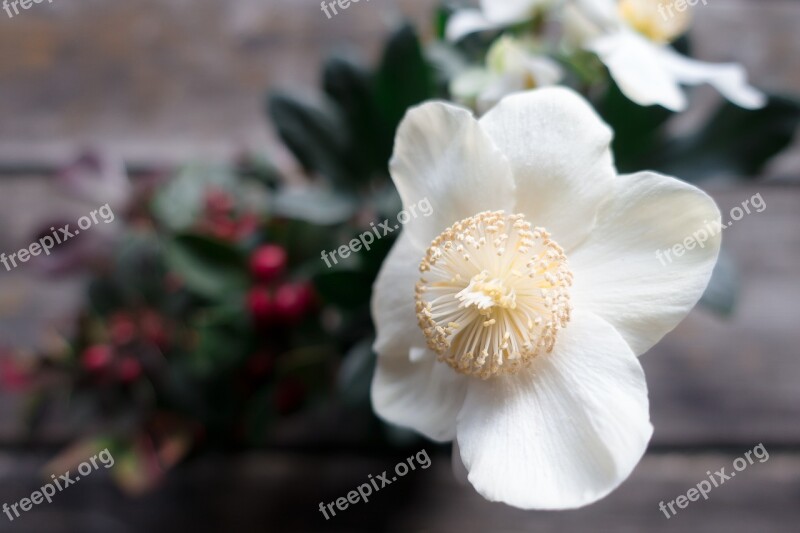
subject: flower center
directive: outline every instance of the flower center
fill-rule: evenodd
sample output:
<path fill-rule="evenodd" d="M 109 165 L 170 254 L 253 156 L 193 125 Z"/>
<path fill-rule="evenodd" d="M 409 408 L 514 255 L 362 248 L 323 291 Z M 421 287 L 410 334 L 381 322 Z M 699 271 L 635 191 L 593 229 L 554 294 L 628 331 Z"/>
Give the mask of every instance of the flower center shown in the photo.
<path fill-rule="evenodd" d="M 456 223 L 434 239 L 420 265 L 421 278 L 415 290 L 417 318 L 431 349 L 438 354 L 439 360 L 447 363 L 458 372 L 483 378 L 517 372 L 540 354 L 552 351 L 558 331 L 566 326 L 570 318 L 569 289 L 573 280 L 563 251 L 543 228 L 533 228 L 522 214 L 508 215 L 502 211 L 481 213 Z"/>
<path fill-rule="evenodd" d="M 637 31 L 652 40 L 659 43 L 664 44 L 671 42 L 687 30 L 691 21 L 691 15 L 687 4 L 680 0 L 620 0 L 618 6 L 620 16 Z"/>

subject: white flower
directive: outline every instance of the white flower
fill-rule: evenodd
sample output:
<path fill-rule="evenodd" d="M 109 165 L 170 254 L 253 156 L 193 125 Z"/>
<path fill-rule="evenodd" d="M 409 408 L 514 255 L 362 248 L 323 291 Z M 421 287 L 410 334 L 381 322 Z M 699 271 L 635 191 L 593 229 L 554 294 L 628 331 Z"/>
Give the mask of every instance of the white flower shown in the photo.
<path fill-rule="evenodd" d="M 463 9 L 456 12 L 449 18 L 446 30 L 446 36 L 448 40 L 455 41 L 471 33 L 486 30 L 500 28 L 532 19 L 536 13 L 550 8 L 561 0 L 481 0 L 479 9 Z"/>
<path fill-rule="evenodd" d="M 744 108 L 753 109 L 763 107 L 767 101 L 765 95 L 748 84 L 746 72 L 741 65 L 735 63 L 717 64 L 693 60 L 678 53 L 667 44 L 685 32 L 688 27 L 690 18 L 686 3 L 679 0 L 562 0 L 556 3 L 539 0 L 481 0 L 481 10 L 463 10 L 455 14 L 448 23 L 447 39 L 456 40 L 471 32 L 499 28 L 529 20 L 537 8 L 557 6 L 562 9 L 566 33 L 582 47 L 598 55 L 624 94 L 639 105 L 659 104 L 673 111 L 683 111 L 688 105 L 681 85 L 698 85 L 707 83 L 713 86 L 730 101 Z"/>
<path fill-rule="evenodd" d="M 686 3 L 682 4 L 683 10 L 677 8 L 680 2 L 673 0 L 571 0 L 565 8 L 565 26 L 573 29 L 582 28 L 581 45 L 599 56 L 624 94 L 639 105 L 657 104 L 674 111 L 682 111 L 687 107 L 687 99 L 680 85 L 697 85 L 708 83 L 734 104 L 749 109 L 762 108 L 766 101 L 764 94 L 749 85 L 744 67 L 736 63 L 717 64 L 693 60 L 677 52 L 667 44 L 688 30 L 690 18 Z"/>
<path fill-rule="evenodd" d="M 372 386 L 372 402 L 377 413 L 388 422 L 413 429 L 436 441 L 454 441 L 454 464 L 483 497 L 523 508 L 558 509 L 582 506 L 605 496 L 626 478 L 642 456 L 652 432 L 645 379 L 637 358 L 680 322 L 701 296 L 716 260 L 720 244 L 719 235 L 664 266 L 655 251 L 671 248 L 721 216 L 714 202 L 697 188 L 675 179 L 649 172 L 617 176 L 610 151 L 611 131 L 578 94 L 564 88 L 545 88 L 508 96 L 478 121 L 466 110 L 444 103 L 426 103 L 409 111 L 398 129 L 390 172 L 406 207 L 428 197 L 433 214 L 411 220 L 388 256 L 375 284 L 372 303 L 378 359 Z"/>
<path fill-rule="evenodd" d="M 454 78 L 450 85 L 450 93 L 456 101 L 474 108 L 481 114 L 485 112 L 508 94 L 557 84 L 563 78 L 563 70 L 555 61 L 536 52 L 536 43 L 508 36 L 502 36 L 494 42 L 486 56 L 486 68 L 474 68 L 466 70 Z"/>

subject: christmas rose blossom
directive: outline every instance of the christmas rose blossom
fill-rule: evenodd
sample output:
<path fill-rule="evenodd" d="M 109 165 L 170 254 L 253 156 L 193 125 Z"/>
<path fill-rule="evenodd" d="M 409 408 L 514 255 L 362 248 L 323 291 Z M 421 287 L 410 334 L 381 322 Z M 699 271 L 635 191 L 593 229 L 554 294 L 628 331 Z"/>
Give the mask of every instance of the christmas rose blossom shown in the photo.
<path fill-rule="evenodd" d="M 638 358 L 684 318 L 705 289 L 719 252 L 719 236 L 664 267 L 656 258 L 654 251 L 670 247 L 720 215 L 715 203 L 699 189 L 673 178 L 649 172 L 617 176 L 609 146 L 613 134 L 579 95 L 564 88 L 546 88 L 508 96 L 478 121 L 462 108 L 443 103 L 426 103 L 409 111 L 398 129 L 390 172 L 406 207 L 428 197 L 434 208 L 432 216 L 411 220 L 387 258 L 374 286 L 372 310 L 377 332 L 377 367 L 372 386 L 373 408 L 386 421 L 415 430 L 438 442 L 454 441 L 454 466 L 486 499 L 528 509 L 558 509 L 578 507 L 600 499 L 621 483 L 639 461 L 651 436 L 646 383 Z"/>
<path fill-rule="evenodd" d="M 481 0 L 481 10 L 464 9 L 455 13 L 448 22 L 446 37 L 453 42 L 472 32 L 501 28 L 531 20 L 539 11 L 560 13 L 569 40 L 578 46 L 595 53 L 608 68 L 612 77 L 626 96 L 637 104 L 645 106 L 659 104 L 673 111 L 683 111 L 687 106 L 686 96 L 680 86 L 710 84 L 729 100 L 740 107 L 754 109 L 764 107 L 767 96 L 747 83 L 747 76 L 743 67 L 735 63 L 718 64 L 694 60 L 675 51 L 669 44 L 688 30 L 691 18 L 685 3 L 672 0 Z"/>
<path fill-rule="evenodd" d="M 452 80 L 450 87 L 451 94 L 456 101 L 474 108 L 481 114 L 488 110 L 506 95 L 531 89 L 555 85 L 559 83 L 563 77 L 563 71 L 559 64 L 537 50 L 537 42 L 504 36 L 496 40 L 488 51 L 486 59 L 486 68 L 475 68 L 466 70 Z"/>
<path fill-rule="evenodd" d="M 745 69 L 737 63 L 718 64 L 695 60 L 676 52 L 669 44 L 688 30 L 691 17 L 684 3 L 683 10 L 677 9 L 680 3 L 675 0 L 568 0 L 566 6 L 565 18 L 567 26 L 584 28 L 578 40 L 583 47 L 595 53 L 608 68 L 611 75 L 624 94 L 637 104 L 645 106 L 657 104 L 674 111 L 683 111 L 687 106 L 687 99 L 680 85 L 697 85 L 708 83 L 734 104 L 747 109 L 762 108 L 766 102 L 765 95 L 748 84 Z"/>

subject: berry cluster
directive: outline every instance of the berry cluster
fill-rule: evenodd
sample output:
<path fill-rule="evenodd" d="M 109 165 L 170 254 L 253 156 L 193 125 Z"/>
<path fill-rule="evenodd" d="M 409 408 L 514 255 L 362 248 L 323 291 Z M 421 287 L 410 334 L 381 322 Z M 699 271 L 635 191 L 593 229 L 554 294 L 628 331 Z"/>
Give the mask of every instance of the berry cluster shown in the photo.
<path fill-rule="evenodd" d="M 102 342 L 89 345 L 81 354 L 80 361 L 83 371 L 95 382 L 111 384 L 116 383 L 126 385 L 136 383 L 144 374 L 145 359 L 151 354 L 163 354 L 168 350 L 171 341 L 169 331 L 162 316 L 154 311 L 147 310 L 140 313 L 119 312 L 110 317 L 106 324 Z"/>
<path fill-rule="evenodd" d="M 257 284 L 248 293 L 248 308 L 256 326 L 289 326 L 299 324 L 314 307 L 315 298 L 310 282 L 278 282 L 285 272 L 287 264 L 287 252 L 281 247 L 270 243 L 256 249 L 250 258 L 250 272 Z"/>

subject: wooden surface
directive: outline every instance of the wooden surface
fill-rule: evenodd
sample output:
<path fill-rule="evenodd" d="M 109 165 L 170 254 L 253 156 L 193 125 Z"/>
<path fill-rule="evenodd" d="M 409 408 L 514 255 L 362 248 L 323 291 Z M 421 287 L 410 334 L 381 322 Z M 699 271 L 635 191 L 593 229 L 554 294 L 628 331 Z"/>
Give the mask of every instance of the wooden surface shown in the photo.
<path fill-rule="evenodd" d="M 226 458 L 207 458 L 182 468 L 157 492 L 136 500 L 125 499 L 110 486 L 103 472 L 96 472 L 58 494 L 50 505 L 41 505 L 10 524 L 0 515 L 0 530 L 27 533 L 120 533 L 154 531 L 233 532 L 314 532 L 318 531 L 411 532 L 580 532 L 649 533 L 672 532 L 718 533 L 723 532 L 796 533 L 800 492 L 800 459 L 794 454 L 772 452 L 765 463 L 756 463 L 708 493 L 708 499 L 693 502 L 668 520 L 659 509 L 659 501 L 670 502 L 708 477 L 705 471 L 730 470 L 739 454 L 705 453 L 696 455 L 660 454 L 646 456 L 627 483 L 603 501 L 581 510 L 564 512 L 527 512 L 488 502 L 453 479 L 448 455 L 431 454 L 431 468 L 411 472 L 378 492 L 366 503 L 360 502 L 325 521 L 318 503 L 336 501 L 372 477 L 392 468 L 408 454 L 376 458 L 344 454 L 336 457 L 273 453 Z M 0 487 L 0 501 L 12 503 L 36 490 L 42 483 L 36 477 L 44 459 L 0 456 L 0 469 L 4 481 Z"/>
<path fill-rule="evenodd" d="M 425 36 L 430 36 L 430 13 L 435 0 L 373 0 L 354 5 L 329 20 L 321 13 L 319 0 L 132 0 L 121 2 L 94 0 L 56 0 L 52 4 L 38 5 L 11 20 L 0 13 L 0 165 L 56 163 L 86 144 L 101 145 L 123 154 L 130 163 L 183 162 L 188 157 L 226 157 L 241 147 L 262 148 L 271 140 L 271 132 L 262 117 L 264 90 L 287 86 L 305 91 L 318 83 L 319 65 L 333 51 L 344 51 L 371 61 L 376 57 L 383 34 L 404 15 L 412 18 Z M 698 57 L 712 61 L 742 61 L 756 85 L 771 90 L 800 92 L 800 58 L 796 31 L 800 24 L 800 13 L 795 0 L 712 0 L 697 10 L 692 39 Z M 702 115 L 705 100 L 701 100 L 694 115 Z M 787 171 L 788 162 L 774 171 Z"/>
<path fill-rule="evenodd" d="M 800 187 L 763 182 L 753 185 L 709 190 L 725 212 L 759 192 L 768 206 L 764 212 L 749 215 L 724 232 L 725 247 L 740 269 L 742 292 L 735 316 L 725 320 L 698 309 L 644 358 L 655 431 L 650 451 L 627 483 L 602 502 L 572 513 L 530 513 L 488 503 L 454 481 L 445 452 L 428 445 L 434 466 L 413 474 L 326 523 L 317 509 L 320 502 L 344 496 L 367 478 L 393 467 L 400 456 L 345 451 L 359 435 L 332 431 L 347 423 L 347 412 L 321 418 L 312 428 L 288 433 L 282 444 L 312 443 L 314 452 L 269 452 L 237 457 L 206 457 L 182 467 L 160 491 L 138 500 L 127 500 L 98 472 L 12 524 L 0 513 L 0 531 L 41 532 L 238 531 L 610 531 L 619 532 L 702 531 L 798 531 L 800 520 L 800 290 Z M 88 143 L 119 151 L 130 164 L 144 165 L 229 156 L 242 147 L 263 148 L 273 141 L 260 109 L 265 88 L 315 84 L 321 59 L 340 46 L 369 59 L 374 57 L 388 25 L 403 12 L 422 24 L 434 2 L 427 0 L 376 0 L 355 5 L 328 21 L 315 0 L 134 0 L 126 2 L 59 0 L 43 3 L 13 19 L 0 18 L 0 251 L 22 246 L 41 215 L 72 209 L 70 201 L 55 194 L 45 174 L 21 174 L 20 167 L 51 168 Z M 756 85 L 782 92 L 800 92 L 800 3 L 789 0 L 711 0 L 697 14 L 693 40 L 701 58 L 743 61 Z M 80 294 L 76 284 L 34 281 L 23 271 L 0 277 L 0 343 L 30 343 L 43 326 L 68 313 Z M 16 401 L 3 395 L 0 399 L 0 504 L 14 502 L 42 485 L 37 473 L 53 451 L 29 451 L 21 444 Z M 771 452 L 769 461 L 755 465 L 667 521 L 657 503 L 673 499 L 760 442 Z M 798 150 L 773 163 L 770 175 L 800 175 Z M 44 444 L 61 442 L 71 433 L 57 416 L 48 427 Z M 702 115 L 710 91 L 705 91 L 699 107 L 685 118 L 689 122 Z"/>

